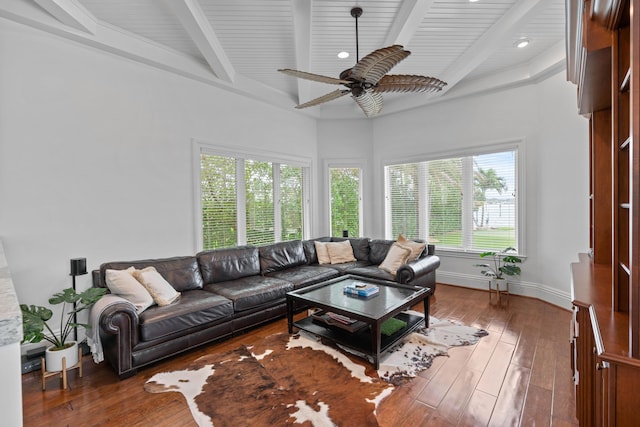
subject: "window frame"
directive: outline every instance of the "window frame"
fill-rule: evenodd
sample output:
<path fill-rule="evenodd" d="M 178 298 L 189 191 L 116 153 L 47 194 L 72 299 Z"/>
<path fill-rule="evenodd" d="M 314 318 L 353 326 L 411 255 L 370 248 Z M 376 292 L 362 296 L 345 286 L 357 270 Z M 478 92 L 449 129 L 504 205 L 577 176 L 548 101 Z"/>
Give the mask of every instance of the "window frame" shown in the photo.
<path fill-rule="evenodd" d="M 460 149 L 413 155 L 409 157 L 382 159 L 382 168 L 383 192 L 382 217 L 384 221 L 384 234 L 386 239 L 394 239 L 398 236 L 392 236 L 391 218 L 389 214 L 390 208 L 387 196 L 389 192 L 386 167 L 396 165 L 408 163 L 415 163 L 461 157 L 469 157 L 508 151 L 516 151 L 515 171 L 516 183 L 516 241 L 518 248 L 518 255 L 526 258 L 526 214 L 525 205 L 526 195 L 525 164 L 525 139 L 521 138 L 490 144 L 469 147 Z M 466 258 L 477 258 L 478 254 L 485 251 L 471 248 L 466 249 L 462 248 L 437 248 L 438 253 L 446 256 Z M 465 197 L 462 202 L 468 206 L 463 206 L 463 212 L 470 213 L 465 210 L 472 209 L 473 197 Z M 473 190 L 467 188 L 466 191 L 473 195 Z M 471 221 L 464 218 L 469 215 L 463 215 L 462 221 Z M 466 179 L 462 185 L 468 184 Z M 472 180 L 469 180 L 472 188 Z"/>
<path fill-rule="evenodd" d="M 220 145 L 198 140 L 192 138 L 193 191 L 195 246 L 196 253 L 203 250 L 203 239 L 202 230 L 203 226 L 201 176 L 201 154 L 233 158 L 236 159 L 236 187 L 245 189 L 244 166 L 245 160 L 271 162 L 272 166 L 276 164 L 285 164 L 289 166 L 299 167 L 303 169 L 302 177 L 303 193 L 303 216 L 302 239 L 310 239 L 312 203 L 311 192 L 312 168 L 312 162 L 311 158 L 289 155 L 276 152 L 257 149 L 242 149 Z M 237 198 L 236 202 L 237 208 L 237 246 L 246 245 L 246 198 L 243 190 L 241 194 L 236 192 Z M 282 242 L 280 216 L 280 200 L 276 199 L 280 193 L 279 185 L 276 191 L 275 186 L 276 175 L 279 178 L 279 168 L 272 167 L 278 170 L 273 176 L 274 182 L 274 207 L 279 206 L 274 211 L 274 242 Z"/>

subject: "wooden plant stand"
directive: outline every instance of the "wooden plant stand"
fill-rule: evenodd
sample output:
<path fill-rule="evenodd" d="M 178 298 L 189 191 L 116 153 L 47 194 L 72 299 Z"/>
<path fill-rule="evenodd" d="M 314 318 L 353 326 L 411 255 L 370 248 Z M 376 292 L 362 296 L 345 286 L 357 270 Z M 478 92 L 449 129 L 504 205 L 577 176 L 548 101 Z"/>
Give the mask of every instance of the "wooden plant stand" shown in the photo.
<path fill-rule="evenodd" d="M 64 356 L 62 359 L 62 370 L 58 372 L 46 372 L 45 359 L 43 356 L 41 359 L 42 385 L 42 390 L 45 391 L 46 389 L 46 379 L 53 376 L 60 376 L 62 380 L 62 389 L 67 390 L 67 375 L 68 371 L 75 369 L 79 369 L 79 377 L 82 378 L 82 348 L 78 345 L 78 362 L 74 365 L 68 368 L 66 366 L 66 359 Z"/>
<path fill-rule="evenodd" d="M 508 305 L 508 298 L 504 298 L 509 296 L 509 284 L 508 280 L 504 280 L 504 289 L 500 289 L 500 283 L 496 283 L 496 286 L 494 287 L 490 279 L 489 281 L 489 296 L 490 304 L 494 303 L 493 302 L 492 294 L 496 294 L 496 303 L 498 306 L 502 306 L 502 301 L 505 301 Z"/>

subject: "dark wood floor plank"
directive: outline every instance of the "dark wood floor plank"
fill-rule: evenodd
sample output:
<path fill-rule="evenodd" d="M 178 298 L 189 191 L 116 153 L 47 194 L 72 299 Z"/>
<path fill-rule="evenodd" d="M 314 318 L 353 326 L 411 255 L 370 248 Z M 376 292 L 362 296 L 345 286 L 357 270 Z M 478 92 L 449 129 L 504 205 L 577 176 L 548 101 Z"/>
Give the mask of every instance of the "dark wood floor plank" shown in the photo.
<path fill-rule="evenodd" d="M 482 374 L 482 370 L 476 370 L 465 367 L 460 373 L 438 406 L 437 412 L 439 417 L 455 425 L 457 424 L 461 415 L 467 406 L 467 404 Z"/>
<path fill-rule="evenodd" d="M 552 402 L 552 391 L 534 385 L 530 385 L 528 388 L 527 395 L 522 415 L 522 425 L 531 426 L 550 426 L 551 422 L 551 417 L 550 417 Z"/>
<path fill-rule="evenodd" d="M 545 338 L 540 338 L 537 344 L 531 373 L 530 384 L 547 390 L 552 390 L 555 371 L 555 361 L 556 357 L 555 352 L 555 347 L 552 341 Z"/>
<path fill-rule="evenodd" d="M 510 365 L 505 376 L 501 390 L 497 397 L 496 402 L 489 424 L 491 426 L 499 427 L 508 426 L 518 426 L 526 395 L 529 382 L 530 370 L 516 365 Z"/>
<path fill-rule="evenodd" d="M 435 357 L 432 367 L 410 382 L 401 386 L 377 408 L 378 419 L 381 426 L 494 426 L 540 425 L 576 426 L 574 395 L 571 373 L 568 337 L 571 312 L 537 300 L 511 295 L 508 303 L 500 307 L 489 303 L 488 292 L 439 284 L 431 305 L 431 313 L 434 317 L 455 319 L 488 330 L 490 334 L 474 346 L 450 349 L 448 357 Z M 57 380 L 49 379 L 45 393 L 41 391 L 39 372 L 22 376 L 24 426 L 64 426 L 68 425 L 107 426 L 117 425 L 138 426 L 196 426 L 182 396 L 176 393 L 149 394 L 143 391 L 144 384 L 154 373 L 179 369 L 194 359 L 212 352 L 225 352 L 286 330 L 286 320 L 281 319 L 223 341 L 211 344 L 142 369 L 134 377 L 121 381 L 105 363 L 96 366 L 88 356 L 83 359 L 84 378 L 78 378 L 76 373 L 70 373 L 69 390 L 60 390 Z"/>
<path fill-rule="evenodd" d="M 475 389 L 466 407 L 458 424 L 459 427 L 471 427 L 484 426 L 488 425 L 494 407 L 497 399 L 493 396 Z"/>
<path fill-rule="evenodd" d="M 423 390 L 417 398 L 421 402 L 430 406 L 437 407 L 440 403 L 456 380 L 471 354 L 472 350 L 468 347 L 458 347 L 449 350 L 449 357 L 446 358 L 443 366 L 439 371 L 432 379 L 428 387 Z"/>
<path fill-rule="evenodd" d="M 500 335 L 496 333 L 489 333 L 489 335 L 481 339 L 479 343 L 475 347 L 467 363 L 467 367 L 481 372 L 485 369 L 495 350 L 496 345 L 500 342 Z"/>
<path fill-rule="evenodd" d="M 483 391 L 494 396 L 498 396 L 514 351 L 514 345 L 500 341 L 497 344 L 491 358 L 488 363 L 486 368 L 477 386 L 478 390 Z"/>

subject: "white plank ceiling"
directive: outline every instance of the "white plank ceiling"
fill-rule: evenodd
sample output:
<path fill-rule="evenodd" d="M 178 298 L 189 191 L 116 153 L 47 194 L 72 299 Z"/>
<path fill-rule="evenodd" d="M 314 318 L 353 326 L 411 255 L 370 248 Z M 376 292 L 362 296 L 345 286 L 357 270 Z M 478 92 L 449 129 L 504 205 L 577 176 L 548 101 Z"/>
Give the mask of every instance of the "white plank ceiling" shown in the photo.
<path fill-rule="evenodd" d="M 301 80 L 276 72 L 280 68 L 291 68 L 334 77 L 356 64 L 355 21 L 349 12 L 354 5 L 365 10 L 358 21 L 360 58 L 376 49 L 399 43 L 413 53 L 392 70 L 392 74 L 416 74 L 436 77 L 449 83 L 442 92 L 434 94 L 385 94 L 382 114 L 393 113 L 447 99 L 531 82 L 562 69 L 565 64 L 564 32 L 565 0 L 368 0 L 364 1 L 294 0 L 7 0 L 0 2 L 0 16 L 64 37 L 280 107 L 293 109 L 295 105 L 333 91 L 336 87 L 328 84 Z M 346 96 L 331 102 L 299 111 L 317 118 L 365 118 L 351 98 Z M 530 40 L 529 46 L 520 50 L 513 45 L 522 37 Z M 341 51 L 350 51 L 350 58 L 340 60 L 336 54 Z"/>

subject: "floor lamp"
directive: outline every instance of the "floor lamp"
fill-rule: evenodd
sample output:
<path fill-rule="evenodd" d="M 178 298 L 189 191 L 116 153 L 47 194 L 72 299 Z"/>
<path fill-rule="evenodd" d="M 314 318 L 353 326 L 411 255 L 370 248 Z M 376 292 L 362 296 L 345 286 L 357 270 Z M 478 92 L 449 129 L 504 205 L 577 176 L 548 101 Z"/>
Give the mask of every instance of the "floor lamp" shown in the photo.
<path fill-rule="evenodd" d="M 74 258 L 70 260 L 70 274 L 72 277 L 72 282 L 73 290 L 76 291 L 76 276 L 81 275 L 87 274 L 86 265 L 86 258 Z M 77 313 L 74 312 L 73 317 L 73 322 L 77 324 Z M 77 328 L 74 328 L 74 339 L 77 343 Z M 74 302 L 74 310 L 76 309 L 76 305 Z"/>

